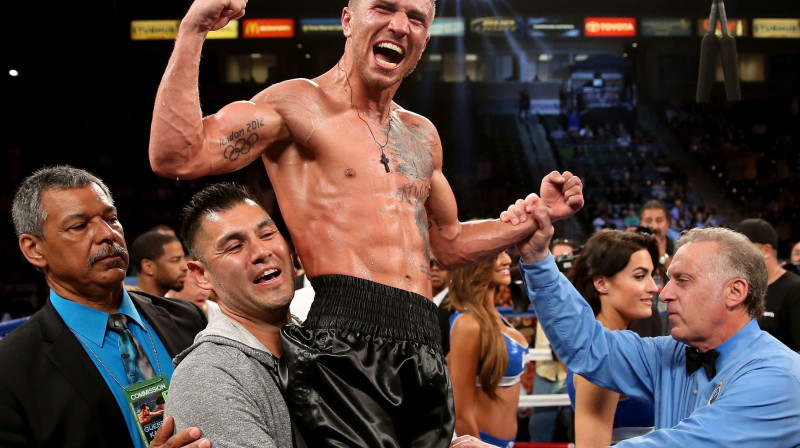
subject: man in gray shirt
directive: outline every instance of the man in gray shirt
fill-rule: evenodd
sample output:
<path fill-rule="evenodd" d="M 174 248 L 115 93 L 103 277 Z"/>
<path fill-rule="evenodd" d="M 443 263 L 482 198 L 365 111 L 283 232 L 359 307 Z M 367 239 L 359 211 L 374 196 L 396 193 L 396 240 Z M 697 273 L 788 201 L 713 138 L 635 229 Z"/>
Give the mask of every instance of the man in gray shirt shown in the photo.
<path fill-rule="evenodd" d="M 294 270 L 287 243 L 268 214 L 245 189 L 234 184 L 218 183 L 209 186 L 197 193 L 183 210 L 181 236 L 193 260 L 188 262 L 189 272 L 202 288 L 215 291 L 222 314 L 195 338 L 194 344 L 175 358 L 175 369 L 166 406 L 167 413 L 174 416 L 176 431 L 192 425 L 202 428 L 204 437 L 210 440 L 215 448 L 241 446 L 288 448 L 293 446 L 292 427 L 288 410 L 277 384 L 278 357 L 282 354 L 278 330 L 290 321 L 289 306 L 294 293 Z"/>

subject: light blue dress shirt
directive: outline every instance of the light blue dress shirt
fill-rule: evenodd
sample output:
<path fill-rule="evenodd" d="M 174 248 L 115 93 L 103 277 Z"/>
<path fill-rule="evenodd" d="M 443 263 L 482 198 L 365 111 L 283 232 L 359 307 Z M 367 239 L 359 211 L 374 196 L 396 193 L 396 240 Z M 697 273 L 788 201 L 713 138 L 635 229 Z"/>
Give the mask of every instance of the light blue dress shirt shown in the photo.
<path fill-rule="evenodd" d="M 655 431 L 646 435 L 622 441 L 614 448 L 637 447 L 699 447 L 776 448 L 800 446 L 800 356 L 758 327 L 754 319 L 732 337 L 716 348 L 720 353 L 717 363 L 717 374 L 710 381 L 702 368 L 687 376 L 685 365 L 685 345 L 669 336 L 642 338 L 631 331 L 610 331 L 597 321 L 589 305 L 558 270 L 550 254 L 540 263 L 520 265 L 528 294 L 552 347 L 568 368 L 599 386 L 653 403 L 655 407 Z"/>
<path fill-rule="evenodd" d="M 65 323 L 73 331 L 109 387 L 121 410 L 135 447 L 146 448 L 137 428 L 136 421 L 125 398 L 123 388 L 128 386 L 126 373 L 122 363 L 118 346 L 118 334 L 112 331 L 106 331 L 109 314 L 63 298 L 50 289 L 50 301 Z M 149 323 L 139 314 L 127 292 L 123 288 L 123 297 L 118 312 L 129 316 L 128 327 L 147 353 L 156 375 L 165 375 L 169 380 L 174 370 L 170 355 Z"/>

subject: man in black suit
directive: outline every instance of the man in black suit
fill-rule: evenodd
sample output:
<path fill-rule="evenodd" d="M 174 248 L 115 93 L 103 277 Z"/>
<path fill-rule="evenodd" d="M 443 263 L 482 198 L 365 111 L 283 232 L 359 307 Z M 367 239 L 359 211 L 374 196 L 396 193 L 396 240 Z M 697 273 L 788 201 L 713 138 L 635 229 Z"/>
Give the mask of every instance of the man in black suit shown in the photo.
<path fill-rule="evenodd" d="M 172 373 L 171 358 L 190 345 L 196 333 L 205 327 L 206 319 L 202 311 L 191 302 L 126 291 L 123 283 L 129 260 L 122 228 L 108 187 L 99 179 L 86 171 L 67 166 L 42 168 L 24 180 L 14 198 L 12 216 L 21 251 L 28 261 L 45 276 L 50 292 L 48 302 L 24 324 L 0 341 L 0 447 L 147 447 L 137 425 L 136 415 L 126 401 L 123 388 L 130 385 L 118 340 L 125 338 L 112 331 L 105 331 L 109 314 L 122 313 L 126 315 L 127 327 L 142 347 L 132 359 L 146 357 L 152 365 L 147 376 L 163 376 L 168 380 Z M 150 447 L 209 446 L 209 441 L 199 438 L 199 429 L 190 428 L 170 438 L 173 421 L 168 417 Z"/>

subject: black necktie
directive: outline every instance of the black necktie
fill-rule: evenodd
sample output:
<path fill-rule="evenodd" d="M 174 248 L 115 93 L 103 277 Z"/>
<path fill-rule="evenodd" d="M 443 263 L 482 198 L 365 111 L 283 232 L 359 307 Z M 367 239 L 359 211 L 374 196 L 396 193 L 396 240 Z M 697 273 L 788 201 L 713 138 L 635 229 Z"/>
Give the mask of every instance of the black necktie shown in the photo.
<path fill-rule="evenodd" d="M 108 329 L 119 334 L 119 348 L 128 379 L 130 385 L 155 377 L 155 373 L 149 360 L 147 354 L 139 342 L 133 335 L 127 326 L 127 317 L 123 314 L 111 314 L 108 320 Z"/>
<path fill-rule="evenodd" d="M 687 346 L 686 349 L 686 369 L 688 374 L 691 374 L 702 366 L 705 370 L 708 379 L 713 378 L 716 374 L 716 369 L 715 362 L 719 355 L 718 351 L 712 349 L 704 353 L 700 353 L 697 349 Z"/>

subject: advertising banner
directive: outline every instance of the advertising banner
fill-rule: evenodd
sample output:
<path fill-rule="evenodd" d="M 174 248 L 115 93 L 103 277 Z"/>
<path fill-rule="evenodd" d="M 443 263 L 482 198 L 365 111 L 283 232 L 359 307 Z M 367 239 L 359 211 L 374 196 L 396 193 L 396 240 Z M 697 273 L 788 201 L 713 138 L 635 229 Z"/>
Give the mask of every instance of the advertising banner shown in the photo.
<path fill-rule="evenodd" d="M 474 33 L 486 35 L 502 35 L 506 33 L 519 33 L 522 29 L 522 19 L 518 19 L 513 17 L 481 17 L 483 18 L 472 19 L 470 22 L 470 31 Z"/>
<path fill-rule="evenodd" d="M 435 18 L 429 30 L 430 36 L 463 36 L 465 33 L 465 24 L 463 18 L 458 18 L 442 17 L 440 18 Z"/>
<path fill-rule="evenodd" d="M 580 36 L 581 24 L 579 20 L 559 19 L 555 18 L 529 17 L 527 20 L 527 27 L 528 35 L 534 37 L 576 37 Z"/>
<path fill-rule="evenodd" d="M 299 28 L 301 33 L 305 35 L 330 35 L 334 34 L 338 35 L 342 35 L 342 27 L 340 18 L 305 18 L 299 20 Z"/>
<path fill-rule="evenodd" d="M 728 18 L 727 21 L 728 28 L 731 34 L 738 37 L 743 36 L 747 36 L 747 21 L 744 19 L 736 19 Z M 698 35 L 702 36 L 708 32 L 708 18 L 698 20 Z M 716 35 L 721 37 L 721 23 L 718 21 L 716 25 Z"/>
<path fill-rule="evenodd" d="M 178 20 L 131 20 L 130 36 L 131 40 L 173 40 L 176 38 L 180 21 Z"/>
<path fill-rule="evenodd" d="M 642 18 L 639 23 L 640 27 L 639 30 L 641 36 L 672 37 L 687 37 L 692 36 L 692 20 L 688 18 Z"/>
<path fill-rule="evenodd" d="M 239 36 L 239 20 L 231 20 L 221 29 L 209 32 L 206 39 L 237 39 Z"/>
<path fill-rule="evenodd" d="M 294 20 L 290 18 L 271 18 L 269 19 L 245 19 L 243 23 L 243 38 L 290 38 L 295 36 Z"/>
<path fill-rule="evenodd" d="M 752 33 L 754 38 L 800 38 L 800 19 L 796 18 L 766 19 L 768 18 L 755 18 L 752 24 Z"/>
<path fill-rule="evenodd" d="M 636 36 L 636 22 L 635 18 L 629 17 L 586 17 L 584 23 L 584 35 L 594 37 L 631 37 Z"/>

